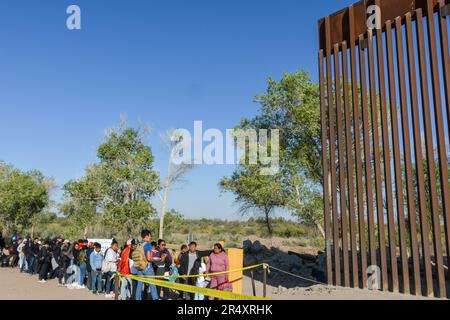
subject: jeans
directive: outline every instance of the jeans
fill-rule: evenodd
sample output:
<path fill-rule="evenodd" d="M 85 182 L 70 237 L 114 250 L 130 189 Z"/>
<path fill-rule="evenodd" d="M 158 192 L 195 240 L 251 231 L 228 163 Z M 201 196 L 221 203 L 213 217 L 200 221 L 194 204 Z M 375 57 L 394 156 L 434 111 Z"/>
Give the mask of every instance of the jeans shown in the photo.
<path fill-rule="evenodd" d="M 200 288 L 206 288 L 207 283 L 205 282 L 207 281 L 197 281 L 197 285 L 196 286 Z M 204 295 L 197 293 L 196 293 L 194 297 L 194 300 L 204 300 Z"/>
<path fill-rule="evenodd" d="M 34 254 L 30 254 L 28 258 L 28 273 L 33 274 L 35 273 L 36 263 L 36 258 Z"/>
<path fill-rule="evenodd" d="M 87 282 L 86 287 L 87 285 L 88 290 L 92 290 L 92 272 L 91 268 L 88 268 L 86 272 L 87 274 Z"/>
<path fill-rule="evenodd" d="M 142 271 L 138 271 L 138 276 L 154 276 L 154 271 L 152 266 L 151 266 L 146 269 Z M 136 291 L 136 300 L 142 300 L 142 287 L 143 283 L 139 281 L 138 280 Z M 150 287 L 151 295 L 153 300 L 159 300 L 157 290 L 155 285 L 149 285 Z"/>
<path fill-rule="evenodd" d="M 80 267 L 80 273 L 79 286 L 84 285 L 84 283 L 86 271 L 87 266 L 86 263 L 81 263 L 79 267 Z"/>
<path fill-rule="evenodd" d="M 91 271 L 91 284 L 92 292 L 94 293 L 98 292 L 102 292 L 102 272 L 100 271 Z"/>
<path fill-rule="evenodd" d="M 105 293 L 108 294 L 113 290 L 113 284 L 111 280 L 112 275 L 116 273 L 110 271 L 105 274 L 106 281 L 105 286 Z"/>
<path fill-rule="evenodd" d="M 54 279 L 57 278 L 60 272 L 60 268 L 59 265 L 56 269 L 52 269 L 52 271 L 50 273 L 50 279 Z"/>
<path fill-rule="evenodd" d="M 59 284 L 62 284 L 62 280 L 64 277 L 64 284 L 68 283 L 67 282 L 68 275 L 67 274 L 67 268 L 66 268 L 63 266 L 58 268 L 58 280 Z"/>
<path fill-rule="evenodd" d="M 20 272 L 22 272 L 26 269 L 28 268 L 27 265 L 27 261 L 25 255 L 21 254 L 19 256 L 19 264 Z"/>
<path fill-rule="evenodd" d="M 170 292 L 168 288 L 162 287 L 157 286 L 157 292 L 160 296 L 162 289 L 163 293 L 164 299 L 167 299 L 169 295 L 169 291 Z M 158 276 L 162 276 L 165 274 L 165 270 L 166 270 L 164 265 L 159 265 L 156 271 L 156 275 Z M 158 279 L 161 280 L 163 279 Z"/>
<path fill-rule="evenodd" d="M 120 294 L 120 300 L 127 300 L 127 298 L 131 298 L 133 290 L 132 279 L 126 278 L 127 277 L 122 277 L 122 280 Z"/>

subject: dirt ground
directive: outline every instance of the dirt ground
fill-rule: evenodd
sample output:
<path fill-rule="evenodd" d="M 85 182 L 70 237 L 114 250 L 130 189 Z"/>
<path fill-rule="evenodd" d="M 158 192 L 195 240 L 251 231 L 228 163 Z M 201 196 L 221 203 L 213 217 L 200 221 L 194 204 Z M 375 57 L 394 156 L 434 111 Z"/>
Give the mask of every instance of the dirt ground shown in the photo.
<path fill-rule="evenodd" d="M 322 285 L 316 285 L 308 288 L 288 289 L 281 290 L 267 285 L 267 298 L 274 300 L 420 300 L 427 299 L 429 298 L 412 296 L 394 293 L 389 293 L 378 291 L 363 290 L 359 289 L 329 287 Z M 243 293 L 252 295 L 252 286 L 250 277 L 244 277 Z M 256 294 L 262 297 L 263 285 L 261 282 L 255 282 Z"/>
<path fill-rule="evenodd" d="M 4 268 L 0 268 L 0 300 L 108 300 L 101 296 L 94 295 L 86 289 L 76 290 L 70 290 L 64 287 L 58 287 L 58 280 L 50 280 L 46 283 L 39 283 L 37 275 L 31 276 L 25 273 L 20 273 L 18 269 Z"/>
<path fill-rule="evenodd" d="M 72 290 L 62 287 L 57 287 L 57 280 L 51 280 L 44 284 L 38 283 L 37 276 L 32 277 L 27 274 L 21 274 L 17 269 L 4 268 L 0 268 L 0 300 L 107 300 L 102 296 L 95 296 L 86 289 L 78 290 Z M 283 291 L 273 287 L 267 286 L 267 298 L 277 300 L 402 300 L 423 299 L 425 298 L 375 291 L 340 288 L 330 288 L 319 285 L 310 288 L 292 289 Z M 252 286 L 250 278 L 244 277 L 243 293 L 252 295 Z M 262 297 L 263 289 L 263 284 L 260 282 L 255 282 L 256 294 Z"/>

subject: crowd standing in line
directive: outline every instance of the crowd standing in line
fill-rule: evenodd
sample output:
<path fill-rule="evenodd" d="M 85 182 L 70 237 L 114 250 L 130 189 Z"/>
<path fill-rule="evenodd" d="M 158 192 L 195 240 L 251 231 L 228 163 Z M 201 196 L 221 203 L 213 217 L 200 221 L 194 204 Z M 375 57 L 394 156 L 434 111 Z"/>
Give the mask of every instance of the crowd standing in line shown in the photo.
<path fill-rule="evenodd" d="M 68 240 L 58 238 L 43 241 L 37 238 L 26 237 L 22 239 L 17 235 L 11 238 L 11 243 L 7 245 L 5 239 L 0 235 L 0 266 L 18 268 L 21 273 L 26 273 L 31 276 L 38 275 L 39 283 L 45 283 L 49 280 L 57 279 L 58 285 L 77 290 L 86 289 L 96 295 L 105 294 L 106 299 L 115 297 L 114 276 L 118 273 L 125 275 L 148 276 L 165 276 L 164 280 L 204 288 L 208 287 L 212 289 L 226 291 L 233 290 L 226 273 L 210 277 L 175 278 L 179 275 L 200 275 L 228 271 L 229 267 L 228 256 L 220 243 L 216 243 L 213 250 L 201 251 L 197 250 L 197 242 L 192 242 L 181 246 L 179 254 L 168 249 L 165 240 L 152 241 L 152 236 L 150 230 L 142 230 L 141 235 L 141 240 L 131 239 L 121 248 L 115 239 L 103 253 L 101 243 L 94 243 L 81 239 L 72 243 Z M 123 276 L 119 289 L 121 300 L 136 300 L 149 299 L 153 300 L 168 299 L 205 300 L 204 295 L 180 292 L 134 280 Z"/>

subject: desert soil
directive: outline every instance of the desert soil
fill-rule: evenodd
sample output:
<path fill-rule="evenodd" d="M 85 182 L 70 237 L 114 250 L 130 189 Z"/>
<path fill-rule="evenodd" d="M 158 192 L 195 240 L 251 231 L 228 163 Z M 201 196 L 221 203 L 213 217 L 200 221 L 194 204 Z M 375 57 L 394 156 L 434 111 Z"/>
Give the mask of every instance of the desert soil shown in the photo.
<path fill-rule="evenodd" d="M 21 274 L 17 269 L 4 268 L 0 268 L 0 300 L 107 300 L 102 296 L 95 296 L 86 289 L 78 290 L 70 290 L 66 288 L 57 286 L 57 280 L 51 280 L 44 284 L 39 283 L 36 276 L 31 277 L 27 274 Z M 277 300 L 400 300 L 423 299 L 425 298 L 389 293 L 384 293 L 376 291 L 340 288 L 331 288 L 324 286 L 318 285 L 308 288 L 279 290 L 279 289 L 267 285 L 267 298 Z M 252 287 L 250 278 L 244 277 L 243 293 L 252 295 Z M 263 291 L 263 284 L 260 282 L 255 282 L 256 294 L 261 296 Z"/>
<path fill-rule="evenodd" d="M 330 287 L 323 285 L 317 285 L 306 288 L 288 289 L 281 289 L 268 286 L 266 290 L 268 298 L 274 300 L 418 300 L 427 299 L 429 298 L 405 295 L 396 293 L 392 293 L 377 291 L 366 290 L 337 287 Z M 252 295 L 252 286 L 250 277 L 244 277 L 243 293 Z M 255 282 L 256 295 L 261 296 L 263 291 L 263 284 L 260 282 Z"/>
<path fill-rule="evenodd" d="M 18 269 L 4 268 L 0 268 L 0 300 L 108 300 L 101 296 L 94 295 L 86 289 L 74 290 L 70 290 L 64 287 L 58 287 L 58 280 L 50 280 L 46 283 L 39 283 L 37 275 L 31 276 L 25 273 L 20 273 Z"/>

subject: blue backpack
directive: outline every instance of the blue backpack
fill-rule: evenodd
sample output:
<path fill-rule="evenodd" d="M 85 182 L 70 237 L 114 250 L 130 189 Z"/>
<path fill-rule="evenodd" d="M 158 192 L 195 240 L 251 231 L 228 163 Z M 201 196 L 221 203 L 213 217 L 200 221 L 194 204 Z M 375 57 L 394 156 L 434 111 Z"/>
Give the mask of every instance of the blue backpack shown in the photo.
<path fill-rule="evenodd" d="M 172 283 L 176 282 L 177 278 L 175 277 L 179 276 L 178 268 L 174 265 L 170 267 L 170 275 L 173 277 L 169 277 L 168 280 L 170 282 L 174 282 Z"/>

